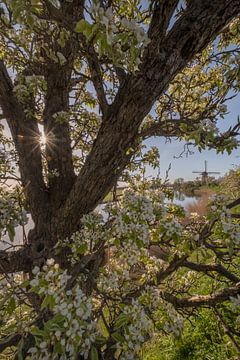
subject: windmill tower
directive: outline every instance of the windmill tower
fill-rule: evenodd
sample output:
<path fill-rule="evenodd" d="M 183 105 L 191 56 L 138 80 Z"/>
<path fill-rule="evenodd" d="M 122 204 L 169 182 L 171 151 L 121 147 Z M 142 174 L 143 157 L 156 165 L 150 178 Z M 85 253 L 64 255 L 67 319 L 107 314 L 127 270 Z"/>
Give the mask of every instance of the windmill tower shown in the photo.
<path fill-rule="evenodd" d="M 207 162 L 205 159 L 204 164 L 204 171 L 193 171 L 193 173 L 201 174 L 202 178 L 202 182 L 205 184 L 209 183 L 208 182 L 208 178 L 209 174 L 220 174 L 220 172 L 211 172 L 207 171 Z"/>

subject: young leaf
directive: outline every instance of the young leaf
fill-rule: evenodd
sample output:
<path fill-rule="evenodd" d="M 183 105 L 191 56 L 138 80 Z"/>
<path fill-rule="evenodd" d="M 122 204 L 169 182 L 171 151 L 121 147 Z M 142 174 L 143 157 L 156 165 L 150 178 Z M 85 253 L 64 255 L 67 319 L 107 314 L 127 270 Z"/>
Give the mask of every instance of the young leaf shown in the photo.
<path fill-rule="evenodd" d="M 91 360 L 98 360 L 99 359 L 98 354 L 98 352 L 96 348 L 94 347 L 92 347 L 91 350 Z"/>

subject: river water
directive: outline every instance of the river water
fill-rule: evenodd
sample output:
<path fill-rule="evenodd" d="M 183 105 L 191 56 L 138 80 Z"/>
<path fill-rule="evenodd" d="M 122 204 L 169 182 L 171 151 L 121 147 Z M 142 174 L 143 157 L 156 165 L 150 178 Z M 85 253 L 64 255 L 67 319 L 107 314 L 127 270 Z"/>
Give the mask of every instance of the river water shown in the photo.
<path fill-rule="evenodd" d="M 178 205 L 180 205 L 185 208 L 186 210 L 188 205 L 194 203 L 192 202 L 197 202 L 201 197 L 202 196 L 186 195 L 184 194 L 179 192 L 175 192 L 174 194 L 174 198 L 172 202 Z"/>

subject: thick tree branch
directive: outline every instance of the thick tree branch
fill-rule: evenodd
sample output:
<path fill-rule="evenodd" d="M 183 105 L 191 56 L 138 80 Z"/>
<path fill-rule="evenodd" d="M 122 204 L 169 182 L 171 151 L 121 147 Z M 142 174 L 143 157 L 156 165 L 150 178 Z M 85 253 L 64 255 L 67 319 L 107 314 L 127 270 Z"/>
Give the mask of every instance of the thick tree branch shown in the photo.
<path fill-rule="evenodd" d="M 91 74 L 91 79 L 95 88 L 99 103 L 100 108 L 104 117 L 106 114 L 108 108 L 108 105 L 105 94 L 103 83 L 103 78 L 101 69 L 97 54 L 94 49 L 93 45 L 89 45 L 88 48 L 87 55 L 86 55 Z M 86 43 L 84 39 L 85 45 L 87 48 Z"/>
<path fill-rule="evenodd" d="M 179 120 L 175 120 L 163 121 L 164 122 L 159 121 L 152 124 L 146 128 L 142 129 L 139 135 L 142 139 L 147 139 L 147 138 L 156 136 L 163 137 L 176 137 L 182 135 L 181 125 L 184 124 L 188 123 L 190 125 L 189 127 L 189 131 L 194 130 L 190 128 L 191 126 L 194 127 L 194 125 L 198 125 L 184 120 L 178 119 Z"/>
<path fill-rule="evenodd" d="M 151 22 L 149 28 L 148 32 L 148 36 L 152 41 L 154 38 L 154 41 L 159 43 L 165 36 L 171 19 L 179 1 L 180 0 L 163 0 L 161 1 L 153 1 L 151 5 L 153 9 L 153 13 Z"/>
<path fill-rule="evenodd" d="M 129 155 L 135 147 L 139 127 L 144 118 L 148 114 L 157 98 L 162 94 L 173 79 L 188 63 L 200 51 L 212 40 L 227 23 L 240 13 L 240 0 L 216 0 L 211 2 L 205 1 L 193 1 L 184 14 L 175 24 L 162 43 L 160 48 L 155 51 L 155 56 L 151 57 L 147 56 L 151 50 L 151 42 L 145 53 L 139 73 L 128 78 L 120 89 L 103 122 L 91 151 L 65 204 L 56 221 L 58 225 L 56 231 L 59 237 L 66 236 L 78 228 L 80 219 L 83 214 L 93 210 L 97 204 L 101 201 L 110 190 L 130 159 Z M 66 216 L 72 219 L 66 224 L 63 220 Z"/>
<path fill-rule="evenodd" d="M 19 103 L 13 91 L 13 85 L 2 60 L 0 62 L 0 104 L 9 127 L 19 158 L 19 167 L 21 176 L 21 180 L 25 191 L 35 225 L 42 220 L 46 214 L 46 210 L 48 199 L 45 185 L 42 174 L 42 165 L 40 143 L 39 141 L 40 135 L 37 122 L 32 116 L 28 116 L 25 114 L 23 106 Z"/>
<path fill-rule="evenodd" d="M 240 278 L 238 277 L 233 273 L 224 267 L 223 265 L 219 263 L 211 264 L 204 264 L 191 262 L 184 258 L 181 259 L 183 260 L 178 262 L 178 267 L 184 267 L 188 268 L 197 272 L 201 272 L 207 274 L 211 272 L 215 272 L 224 277 L 228 279 L 234 283 L 236 283 L 240 282 Z M 170 255 L 170 252 L 166 250 L 161 249 L 160 246 L 155 245 L 151 245 L 149 251 L 150 255 L 160 259 L 164 261 L 167 261 Z"/>
<path fill-rule="evenodd" d="M 145 139 L 156 136 L 159 137 L 180 137 L 191 133 L 199 128 L 199 123 L 206 117 L 201 117 L 193 120 L 189 119 L 181 119 L 165 121 L 161 122 L 162 121 L 156 122 L 145 128 L 140 131 L 139 136 L 143 139 Z M 229 141 L 229 139 L 233 139 L 238 137 L 240 133 L 239 130 L 239 124 L 235 124 L 237 125 L 228 129 L 228 130 L 212 139 L 209 139 L 206 141 L 204 130 L 202 132 L 201 143 L 205 145 L 210 149 L 218 149 L 218 148 L 222 149 L 223 145 Z M 181 127 L 183 124 L 187 125 L 187 130 L 183 131 Z"/>
<path fill-rule="evenodd" d="M 39 256 L 40 255 L 34 255 L 32 250 L 30 246 L 26 244 L 26 246 L 20 248 L 20 249 L 13 251 L 9 251 L 1 250 L 0 253 L 0 272 L 1 274 L 8 273 L 27 272 L 31 271 L 31 269 L 33 262 L 37 260 Z"/>
<path fill-rule="evenodd" d="M 44 128 L 47 138 L 46 151 L 46 155 L 48 166 L 50 172 L 49 181 L 52 203 L 54 207 L 58 207 L 66 197 L 74 182 L 75 178 L 72 155 L 69 122 L 60 122 L 54 117 L 60 112 L 68 112 L 69 108 L 69 93 L 71 90 L 71 78 L 74 60 L 78 54 L 79 48 L 79 41 L 76 34 L 72 35 L 71 39 L 67 40 L 63 49 L 56 41 L 50 42 L 52 49 L 55 53 L 62 53 L 66 60 L 66 64 L 56 64 L 46 56 L 47 69 L 46 74 L 47 90 L 44 114 Z M 76 22 L 83 18 L 84 4 L 84 0 L 75 0 L 70 2 L 63 2 L 60 9 L 55 9 L 50 3 L 48 6 L 49 17 L 55 19 L 61 25 L 65 26 L 73 32 Z M 57 171 L 57 176 L 51 176 L 52 171 Z"/>
<path fill-rule="evenodd" d="M 47 13 L 41 14 L 41 17 L 47 20 L 54 20 L 58 22 L 60 24 L 67 27 L 73 29 L 75 25 L 75 22 L 81 19 L 83 15 L 84 6 L 85 0 L 81 0 L 65 1 L 61 3 L 61 7 L 60 8 L 56 8 L 50 1 L 46 0 L 45 0 L 46 10 L 47 8 Z M 40 14 L 36 14 L 37 17 Z"/>
<path fill-rule="evenodd" d="M 48 64 L 48 72 L 46 77 L 47 87 L 44 115 L 44 131 L 47 139 L 46 148 L 46 153 L 49 175 L 49 184 L 52 203 L 53 203 L 55 207 L 58 207 L 69 192 L 74 182 L 75 178 L 72 156 L 70 133 L 68 119 L 64 122 L 59 121 L 56 117 L 59 112 L 68 112 L 69 108 L 69 94 L 70 88 L 71 66 L 62 66 L 55 64 Z M 51 176 L 51 172 L 55 172 L 59 173 L 55 176 Z"/>
<path fill-rule="evenodd" d="M 231 217 L 236 219 L 240 219 L 240 214 L 231 214 Z"/>
<path fill-rule="evenodd" d="M 234 274 L 228 270 L 221 264 L 220 263 L 214 264 L 202 264 L 186 261 L 182 263 L 182 266 L 198 272 L 201 272 L 207 274 L 210 272 L 215 272 L 224 277 L 228 279 L 234 283 L 239 283 L 240 281 L 239 277 L 238 277 Z"/>
<path fill-rule="evenodd" d="M 240 198 L 238 198 L 229 204 L 227 206 L 228 209 L 231 209 L 239 205 L 240 205 Z"/>
<path fill-rule="evenodd" d="M 210 295 L 201 295 L 193 296 L 189 298 L 179 298 L 167 292 L 162 292 L 161 294 L 162 298 L 174 305 L 174 307 L 179 308 L 193 308 L 203 306 L 214 306 L 219 303 L 221 303 L 230 299 L 230 297 L 234 297 L 240 293 L 240 283 L 237 283 L 235 286 L 223 289 L 222 291 L 217 292 Z"/>

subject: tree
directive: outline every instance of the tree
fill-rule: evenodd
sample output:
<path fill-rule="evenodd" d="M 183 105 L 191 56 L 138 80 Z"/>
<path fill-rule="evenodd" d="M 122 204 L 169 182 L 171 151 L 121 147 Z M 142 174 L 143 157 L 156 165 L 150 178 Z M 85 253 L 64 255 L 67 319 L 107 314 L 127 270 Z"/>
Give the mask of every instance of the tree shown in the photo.
<path fill-rule="evenodd" d="M 222 192 L 226 194 L 230 194 L 232 199 L 237 199 L 239 196 L 240 175 L 240 170 L 238 166 L 236 169 L 232 170 L 230 170 L 228 174 L 227 174 L 221 179 L 220 186 Z"/>
<path fill-rule="evenodd" d="M 179 188 L 180 187 L 181 187 L 184 182 L 184 179 L 182 178 L 177 178 L 174 182 L 174 186 Z"/>
<path fill-rule="evenodd" d="M 225 132 L 220 134 L 216 120 L 227 112 L 225 103 L 239 88 L 239 26 L 240 0 L 187 1 L 179 7 L 176 0 L 147 2 L 136 0 L 129 1 L 39 0 L 1 1 L 0 19 L 1 23 L 0 99 L 3 120 L 1 161 L 2 181 L 1 219 L 0 230 L 13 238 L 15 225 L 26 223 L 26 211 L 31 214 L 35 227 L 29 233 L 24 245 L 11 251 L 0 250 L 0 268 L 3 275 L 2 285 L 5 290 L 8 282 L 8 291 L 3 294 L 2 309 L 3 318 L 1 352 L 16 345 L 19 358 L 43 359 L 112 358 L 130 359 L 137 358 L 140 346 L 150 335 L 154 325 L 160 329 L 179 334 L 182 322 L 176 310 L 215 305 L 239 294 L 239 277 L 235 272 L 238 250 L 238 224 L 229 211 L 239 203 L 239 198 L 226 206 L 216 199 L 212 215 L 204 224 L 194 223 L 186 229 L 181 224 L 182 210 L 164 205 L 163 196 L 167 192 L 162 184 L 158 191 L 145 181 L 139 184 L 132 183 L 132 190 L 123 195 L 120 202 L 107 207 L 108 219 L 103 219 L 92 212 L 116 184 L 119 178 L 147 162 L 157 165 L 156 148 L 145 154 L 142 148 L 142 141 L 151 136 L 176 137 L 203 149 L 207 147 L 229 152 L 238 145 L 236 138 L 239 133 L 239 121 Z M 190 270 L 219 280 L 214 290 L 206 295 L 192 296 L 190 283 L 183 283 L 183 274 Z M 166 311 L 160 322 L 155 319 L 160 308 Z M 194 262 L 196 253 L 200 253 L 201 263 Z M 30 275 L 25 282 L 18 273 Z M 230 270 L 223 264 L 232 261 Z M 9 325 L 9 318 L 14 315 L 13 325 Z M 190 297 L 178 296 L 188 291 Z M 11 192 L 7 187 L 11 183 Z"/>

